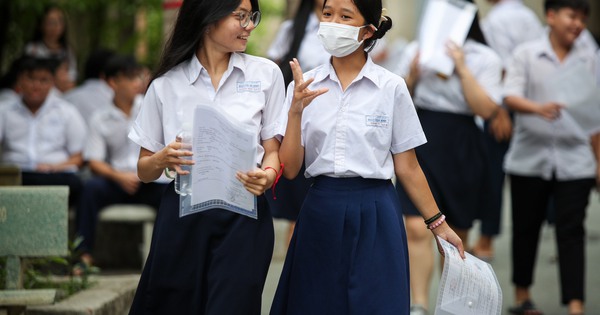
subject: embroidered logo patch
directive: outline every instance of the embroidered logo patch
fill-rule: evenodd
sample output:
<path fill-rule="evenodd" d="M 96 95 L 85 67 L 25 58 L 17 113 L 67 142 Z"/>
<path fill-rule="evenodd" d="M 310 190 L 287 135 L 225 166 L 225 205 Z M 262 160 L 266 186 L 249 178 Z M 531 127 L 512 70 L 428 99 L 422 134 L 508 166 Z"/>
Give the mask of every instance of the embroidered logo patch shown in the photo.
<path fill-rule="evenodd" d="M 261 90 L 261 81 L 246 81 L 242 82 L 237 82 L 237 91 L 238 93 L 251 92 L 260 92 Z"/>
<path fill-rule="evenodd" d="M 367 115 L 365 116 L 366 120 L 366 126 L 381 127 L 387 127 L 389 124 L 389 117 L 386 115 Z"/>

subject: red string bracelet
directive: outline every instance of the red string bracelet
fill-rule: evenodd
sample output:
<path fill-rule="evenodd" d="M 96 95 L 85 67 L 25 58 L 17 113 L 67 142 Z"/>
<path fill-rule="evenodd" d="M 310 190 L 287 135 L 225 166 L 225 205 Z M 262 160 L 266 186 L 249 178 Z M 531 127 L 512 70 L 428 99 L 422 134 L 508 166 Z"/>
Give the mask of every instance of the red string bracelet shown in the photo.
<path fill-rule="evenodd" d="M 264 168 L 264 171 L 266 171 L 269 169 L 270 169 L 276 172 L 276 178 L 272 186 L 273 198 L 275 200 L 276 200 L 276 196 L 275 191 L 276 185 L 278 182 L 283 172 L 284 166 L 284 165 L 282 162 L 280 165 L 280 170 L 279 172 L 275 169 L 272 167 L 268 166 Z"/>

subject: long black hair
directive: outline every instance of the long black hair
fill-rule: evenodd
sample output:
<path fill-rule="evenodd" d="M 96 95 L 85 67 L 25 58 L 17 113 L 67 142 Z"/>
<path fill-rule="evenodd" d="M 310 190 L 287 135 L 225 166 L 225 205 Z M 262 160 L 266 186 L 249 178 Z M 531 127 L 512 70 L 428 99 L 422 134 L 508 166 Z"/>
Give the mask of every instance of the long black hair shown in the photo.
<path fill-rule="evenodd" d="M 488 45 L 483 32 L 480 26 L 479 19 L 478 11 L 476 11 L 475 15 L 470 28 L 467 34 L 467 39 L 471 39 L 484 45 L 488 46 Z M 472 3 L 476 3 L 472 0 L 467 0 L 465 1 Z"/>
<path fill-rule="evenodd" d="M 37 20 L 32 39 L 33 42 L 43 42 L 44 33 L 43 32 L 44 23 L 47 15 L 51 12 L 50 11 L 56 10 L 60 11 L 63 16 L 64 29 L 59 39 L 59 42 L 66 51 L 69 47 L 68 42 L 68 26 L 67 17 L 65 12 L 62 8 L 57 5 L 52 4 L 45 7 L 43 13 L 38 20 Z"/>
<path fill-rule="evenodd" d="M 477 13 L 476 12 L 472 23 L 467 35 L 467 38 L 471 39 L 480 43 L 487 46 L 488 45 L 479 23 L 479 17 Z"/>
<path fill-rule="evenodd" d="M 297 57 L 298 52 L 306 32 L 306 28 L 310 15 L 314 13 L 315 0 L 301 0 L 299 7 L 293 20 L 291 29 L 292 39 L 290 46 L 287 52 L 278 64 L 283 74 L 284 80 L 286 86 L 293 80 L 293 74 L 289 65 L 289 62 L 292 58 Z"/>
<path fill-rule="evenodd" d="M 364 48 L 368 53 L 372 50 L 377 40 L 383 37 L 388 30 L 392 28 L 392 21 L 390 17 L 382 14 L 382 0 L 352 0 L 355 5 L 358 9 L 365 20 L 367 25 L 372 25 L 377 28 L 372 37 L 364 41 Z M 326 4 L 327 0 L 324 1 Z"/>
<path fill-rule="evenodd" d="M 240 5 L 241 0 L 184 0 L 180 9 L 173 29 L 164 49 L 157 69 L 150 82 L 164 74 L 177 65 L 191 58 L 202 44 L 202 40 L 209 27 L 230 14 Z M 258 0 L 250 0 L 253 11 L 259 11 L 259 7 Z"/>

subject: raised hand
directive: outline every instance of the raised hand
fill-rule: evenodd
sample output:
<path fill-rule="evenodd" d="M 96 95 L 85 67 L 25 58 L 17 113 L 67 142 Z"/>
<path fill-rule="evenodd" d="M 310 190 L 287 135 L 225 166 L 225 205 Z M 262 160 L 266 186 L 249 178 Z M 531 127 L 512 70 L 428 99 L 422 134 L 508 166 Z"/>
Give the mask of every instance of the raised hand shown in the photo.
<path fill-rule="evenodd" d="M 294 82 L 294 91 L 293 98 L 290 110 L 295 113 L 301 113 L 304 109 L 307 106 L 311 103 L 313 99 L 322 94 L 326 93 L 329 90 L 325 88 L 316 90 L 314 91 L 307 88 L 314 80 L 314 78 L 310 78 L 305 81 L 301 67 L 297 59 L 295 58 L 290 62 L 290 66 L 292 70 Z"/>

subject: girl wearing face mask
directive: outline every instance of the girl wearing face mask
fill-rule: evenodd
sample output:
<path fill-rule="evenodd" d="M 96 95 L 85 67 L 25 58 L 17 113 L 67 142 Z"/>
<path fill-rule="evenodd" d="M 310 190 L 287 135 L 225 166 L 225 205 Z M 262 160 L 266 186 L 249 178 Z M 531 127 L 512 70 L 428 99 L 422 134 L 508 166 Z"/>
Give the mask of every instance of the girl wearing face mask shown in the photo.
<path fill-rule="evenodd" d="M 455 245 L 464 256 L 462 241 L 445 222 L 445 216 L 439 211 L 414 153 L 414 148 L 427 142 L 405 83 L 402 78 L 373 63 L 367 52 L 391 27 L 391 18 L 382 15 L 381 0 L 326 0 L 322 12 L 319 37 L 325 48 L 332 56 L 330 62 L 303 74 L 297 59 L 290 62 L 295 79 L 288 88 L 286 103 L 288 110 L 284 118 L 287 129 L 279 152 L 281 162 L 285 164 L 284 177 L 294 178 L 305 161 L 305 175 L 314 179 L 299 215 L 270 314 L 409 314 L 409 280 L 407 247 L 401 207 L 391 179 L 396 175 L 421 213 L 431 232 Z"/>

